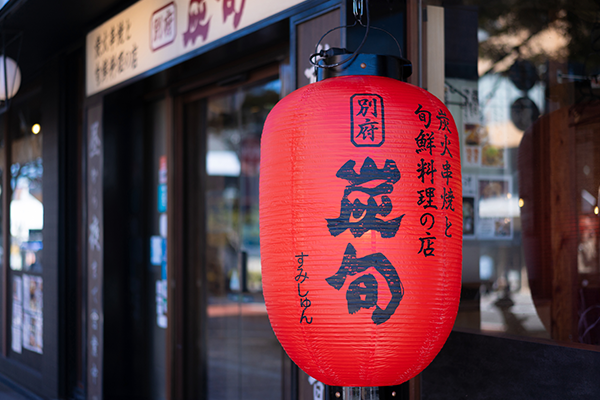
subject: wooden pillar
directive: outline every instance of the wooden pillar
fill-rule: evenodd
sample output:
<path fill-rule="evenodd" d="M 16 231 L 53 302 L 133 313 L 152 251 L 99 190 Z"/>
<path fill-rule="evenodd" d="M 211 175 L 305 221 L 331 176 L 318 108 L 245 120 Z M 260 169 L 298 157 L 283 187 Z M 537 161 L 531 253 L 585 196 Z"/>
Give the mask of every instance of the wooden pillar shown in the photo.
<path fill-rule="evenodd" d="M 561 108 L 550 115 L 549 132 L 548 138 L 550 146 L 549 150 L 550 194 L 550 234 L 551 252 L 553 265 L 552 272 L 552 298 L 551 313 L 552 317 L 551 334 L 554 339 L 568 341 L 576 340 L 577 328 L 577 318 L 576 303 L 578 220 L 576 202 L 578 198 L 575 185 L 575 139 L 574 128 L 570 127 L 569 120 L 569 108 Z"/>
<path fill-rule="evenodd" d="M 412 75 L 408 78 L 407 82 L 417 86 L 418 84 L 419 71 L 420 67 L 418 62 L 419 46 L 419 33 L 418 29 L 419 27 L 418 20 L 419 12 L 418 14 L 419 0 L 407 0 L 407 7 L 406 44 L 405 56 L 412 62 L 413 70 Z"/>

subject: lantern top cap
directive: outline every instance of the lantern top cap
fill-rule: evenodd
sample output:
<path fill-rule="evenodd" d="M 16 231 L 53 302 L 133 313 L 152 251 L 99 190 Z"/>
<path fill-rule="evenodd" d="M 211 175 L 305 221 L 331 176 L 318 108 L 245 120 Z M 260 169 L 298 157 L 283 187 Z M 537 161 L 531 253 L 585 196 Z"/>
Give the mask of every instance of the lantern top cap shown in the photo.
<path fill-rule="evenodd" d="M 351 61 L 344 63 L 339 63 L 350 53 L 347 49 L 341 48 L 330 48 L 324 52 L 325 54 L 320 63 L 327 65 L 337 65 L 332 67 L 319 68 L 318 75 L 319 80 L 340 76 L 355 75 L 369 75 L 382 76 L 404 81 L 412 74 L 412 65 L 410 61 L 402 57 L 388 55 L 368 54 L 357 54 Z"/>

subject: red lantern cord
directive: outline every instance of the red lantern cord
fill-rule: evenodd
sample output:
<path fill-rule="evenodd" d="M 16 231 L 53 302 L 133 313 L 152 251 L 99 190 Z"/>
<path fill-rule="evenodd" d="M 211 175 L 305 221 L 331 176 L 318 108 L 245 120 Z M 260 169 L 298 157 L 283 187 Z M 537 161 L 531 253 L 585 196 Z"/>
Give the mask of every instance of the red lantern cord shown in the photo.
<path fill-rule="evenodd" d="M 362 22 L 362 0 L 359 7 L 357 0 L 354 0 L 353 6 L 354 10 L 355 21 L 353 25 L 339 26 L 331 29 L 324 34 L 319 40 L 316 45 L 314 54 L 309 57 L 309 62 L 316 68 L 333 68 L 352 61 L 359 53 L 367 39 L 370 28 L 370 23 L 369 0 L 366 0 L 366 8 L 367 22 L 366 27 Z M 348 57 L 337 63 L 328 65 L 323 64 L 313 61 L 313 58 L 319 57 L 324 58 L 328 55 L 326 50 L 317 51 L 322 40 L 330 33 L 338 29 L 355 27 L 357 23 L 366 28 L 365 34 L 357 49 Z"/>
<path fill-rule="evenodd" d="M 363 11 L 362 1 L 354 0 L 353 4 L 354 10 L 355 21 L 353 25 L 339 26 L 331 29 L 322 36 L 317 43 L 315 49 L 315 53 L 311 54 L 308 61 L 315 67 L 315 73 L 317 68 L 326 69 L 332 69 L 347 63 L 352 63 L 360 53 L 360 51 L 365 43 L 369 33 L 370 29 L 374 29 L 384 32 L 393 39 L 399 52 L 399 59 L 403 60 L 405 65 L 411 62 L 403 59 L 402 50 L 398 41 L 391 33 L 384 29 L 371 26 L 370 21 L 369 2 L 366 0 L 366 6 L 367 22 L 365 26 L 362 21 L 362 9 Z M 353 52 L 349 52 L 345 49 L 340 49 L 334 48 L 318 50 L 323 39 L 330 33 L 338 29 L 355 27 L 358 23 L 366 29 L 362 40 L 357 49 Z M 342 58 L 338 63 L 326 64 L 327 60 L 334 59 L 333 56 L 341 54 L 349 54 L 347 58 Z M 402 75 L 405 80 L 411 73 Z M 319 79 L 319 74 L 317 74 L 317 82 Z M 321 61 L 315 61 L 320 57 Z"/>

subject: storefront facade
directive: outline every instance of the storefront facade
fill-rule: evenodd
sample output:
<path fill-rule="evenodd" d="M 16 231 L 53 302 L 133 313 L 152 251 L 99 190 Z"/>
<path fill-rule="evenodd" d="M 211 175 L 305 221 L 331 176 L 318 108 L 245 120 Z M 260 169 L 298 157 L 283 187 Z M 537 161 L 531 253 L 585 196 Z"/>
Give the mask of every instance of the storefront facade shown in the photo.
<path fill-rule="evenodd" d="M 5 52 L 21 66 L 22 85 L 1 112 L 2 226 L 2 255 L 0 380 L 35 398 L 88 399 L 333 399 L 337 390 L 306 376 L 284 353 L 270 326 L 262 293 L 258 200 L 262 126 L 270 110 L 285 95 L 317 80 L 308 56 L 325 47 L 358 48 L 365 28 L 347 27 L 322 36 L 332 28 L 355 23 L 352 1 L 173 0 L 101 1 L 91 9 L 65 1 L 63 15 L 36 0 L 8 2 L 0 11 L 8 39 Z M 409 83 L 425 88 L 444 102 L 455 119 L 460 139 L 463 187 L 463 267 L 461 302 L 454 330 L 436 360 L 416 378 L 394 389 L 398 399 L 466 398 L 595 398 L 600 392 L 594 373 L 599 362 L 599 217 L 600 170 L 597 111 L 600 88 L 599 6 L 593 3 L 544 7 L 534 2 L 420 1 L 370 0 L 370 23 L 394 35 L 400 47 L 383 31 L 373 28 L 361 52 L 404 56 L 413 63 Z M 422 201 L 417 194 L 411 207 L 436 206 L 437 196 Z M 45 30 L 47 39 L 30 28 L 37 23 Z M 44 14 L 56 16 L 53 23 L 43 22 Z"/>

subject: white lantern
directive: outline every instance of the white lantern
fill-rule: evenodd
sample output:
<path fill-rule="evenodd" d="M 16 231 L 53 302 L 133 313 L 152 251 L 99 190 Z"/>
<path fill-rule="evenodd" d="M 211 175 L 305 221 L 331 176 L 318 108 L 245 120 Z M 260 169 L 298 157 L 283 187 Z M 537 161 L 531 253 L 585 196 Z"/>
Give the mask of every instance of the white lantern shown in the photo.
<path fill-rule="evenodd" d="M 20 70 L 15 61 L 9 57 L 4 58 L 3 54 L 0 58 L 0 100 L 5 102 L 7 98 L 6 95 L 7 91 L 5 87 L 5 83 L 8 87 L 8 99 L 12 98 L 17 92 L 20 86 L 21 80 L 21 75 Z M 6 66 L 6 72 L 5 69 L 5 64 Z"/>

